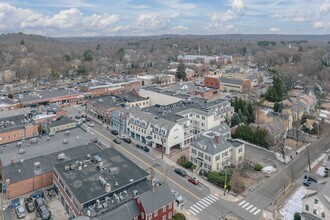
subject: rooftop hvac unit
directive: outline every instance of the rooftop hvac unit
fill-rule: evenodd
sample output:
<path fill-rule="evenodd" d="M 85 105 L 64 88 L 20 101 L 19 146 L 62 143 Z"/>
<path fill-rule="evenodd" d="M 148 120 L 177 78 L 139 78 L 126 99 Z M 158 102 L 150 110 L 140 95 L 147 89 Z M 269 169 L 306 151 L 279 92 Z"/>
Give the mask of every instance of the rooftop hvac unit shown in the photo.
<path fill-rule="evenodd" d="M 64 153 L 60 153 L 58 156 L 58 160 L 64 160 L 65 158 L 65 154 Z"/>
<path fill-rule="evenodd" d="M 70 167 L 71 170 L 74 170 L 75 168 L 75 164 L 71 164 Z"/>
<path fill-rule="evenodd" d="M 111 187 L 110 183 L 106 183 L 105 186 L 105 190 L 107 193 L 111 192 Z"/>
<path fill-rule="evenodd" d="M 138 190 L 133 190 L 134 197 L 138 195 Z"/>
<path fill-rule="evenodd" d="M 39 169 L 41 166 L 40 162 L 35 162 L 34 165 L 35 169 Z"/>
<path fill-rule="evenodd" d="M 101 162 L 102 159 L 100 159 L 102 158 L 97 155 L 94 156 L 94 157 L 97 162 Z"/>
<path fill-rule="evenodd" d="M 64 169 L 66 172 L 70 170 L 70 166 L 64 166 Z"/>

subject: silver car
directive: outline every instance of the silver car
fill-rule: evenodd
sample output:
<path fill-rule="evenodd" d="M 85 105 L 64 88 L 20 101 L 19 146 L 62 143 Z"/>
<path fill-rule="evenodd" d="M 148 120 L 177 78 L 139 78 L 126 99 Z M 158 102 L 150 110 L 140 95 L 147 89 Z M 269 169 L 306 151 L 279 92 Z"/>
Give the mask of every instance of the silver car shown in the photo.
<path fill-rule="evenodd" d="M 15 210 L 16 214 L 19 219 L 24 218 L 26 215 L 25 208 L 23 206 L 19 206 L 15 208 Z"/>

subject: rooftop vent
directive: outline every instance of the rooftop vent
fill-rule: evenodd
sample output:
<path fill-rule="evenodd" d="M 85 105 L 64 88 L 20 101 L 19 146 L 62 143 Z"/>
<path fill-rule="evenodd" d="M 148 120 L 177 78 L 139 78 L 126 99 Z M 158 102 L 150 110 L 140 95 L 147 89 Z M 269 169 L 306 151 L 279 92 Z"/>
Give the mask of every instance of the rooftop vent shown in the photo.
<path fill-rule="evenodd" d="M 34 163 L 35 169 L 39 169 L 41 166 L 40 162 L 36 162 Z"/>
<path fill-rule="evenodd" d="M 107 193 L 111 192 L 111 187 L 110 183 L 106 183 L 105 186 L 105 190 Z"/>
<path fill-rule="evenodd" d="M 64 166 L 65 173 L 66 172 L 70 170 L 70 166 Z"/>
<path fill-rule="evenodd" d="M 65 154 L 64 153 L 60 153 L 58 156 L 58 160 L 64 160 L 65 158 Z"/>
<path fill-rule="evenodd" d="M 94 157 L 97 162 L 101 162 L 102 160 L 100 156 L 96 155 Z"/>

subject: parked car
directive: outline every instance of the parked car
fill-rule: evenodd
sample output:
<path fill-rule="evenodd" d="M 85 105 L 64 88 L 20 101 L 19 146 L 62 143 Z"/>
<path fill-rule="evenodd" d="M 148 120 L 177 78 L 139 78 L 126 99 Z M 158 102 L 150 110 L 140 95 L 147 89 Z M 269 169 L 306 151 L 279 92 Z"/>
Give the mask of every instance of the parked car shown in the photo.
<path fill-rule="evenodd" d="M 92 120 L 88 117 L 86 117 L 86 121 L 90 121 Z"/>
<path fill-rule="evenodd" d="M 171 190 L 171 191 L 173 195 L 173 196 L 177 197 L 179 194 L 177 191 L 173 190 Z"/>
<path fill-rule="evenodd" d="M 190 182 L 194 184 L 194 185 L 198 185 L 199 183 L 199 182 L 196 177 L 191 177 L 187 180 Z"/>
<path fill-rule="evenodd" d="M 63 144 L 68 144 L 69 143 L 69 139 L 64 139 L 63 142 Z"/>
<path fill-rule="evenodd" d="M 116 137 L 113 141 L 117 144 L 120 144 L 121 142 L 121 140 L 117 138 Z"/>
<path fill-rule="evenodd" d="M 50 213 L 46 207 L 47 206 L 43 205 L 39 207 L 38 206 L 38 211 L 40 215 L 40 217 L 44 220 L 49 220 L 50 218 Z"/>
<path fill-rule="evenodd" d="M 143 150 L 146 152 L 149 152 L 149 148 L 145 146 L 144 146 Z"/>
<path fill-rule="evenodd" d="M 117 135 L 117 139 L 118 138 L 123 140 L 125 137 L 125 135 L 121 134 Z"/>
<path fill-rule="evenodd" d="M 122 140 L 127 143 L 129 144 L 132 143 L 131 139 L 129 138 L 123 138 Z"/>
<path fill-rule="evenodd" d="M 96 125 L 92 122 L 89 122 L 88 125 L 90 127 L 94 127 Z"/>
<path fill-rule="evenodd" d="M 17 207 L 16 206 L 15 211 L 18 219 L 19 218 L 20 219 L 25 217 L 26 216 L 26 212 L 25 211 L 24 206 L 21 206 L 21 205 Z"/>
<path fill-rule="evenodd" d="M 25 200 L 25 205 L 26 209 L 29 213 L 34 211 L 35 209 L 34 202 L 33 204 L 33 199 L 32 198 L 28 198 L 26 199 Z"/>
<path fill-rule="evenodd" d="M 111 130 L 111 133 L 114 135 L 118 135 L 120 133 L 116 130 Z"/>
<path fill-rule="evenodd" d="M 183 197 L 180 195 L 176 197 L 176 202 L 181 203 L 185 202 L 184 201 Z"/>
<path fill-rule="evenodd" d="M 86 132 L 91 132 L 91 128 L 89 127 L 87 127 Z"/>
<path fill-rule="evenodd" d="M 185 177 L 187 175 L 185 171 L 181 169 L 177 168 L 173 170 L 175 171 L 174 172 L 183 177 Z"/>
<path fill-rule="evenodd" d="M 143 145 L 137 144 L 136 143 L 136 147 L 142 149 L 143 149 Z"/>
<path fill-rule="evenodd" d="M 311 176 L 307 175 L 305 175 L 304 178 L 303 185 L 308 186 L 312 184 L 313 183 L 317 183 L 318 182 L 317 179 Z"/>
<path fill-rule="evenodd" d="M 36 207 L 38 207 L 44 205 L 43 199 L 40 197 L 36 199 L 35 202 Z"/>

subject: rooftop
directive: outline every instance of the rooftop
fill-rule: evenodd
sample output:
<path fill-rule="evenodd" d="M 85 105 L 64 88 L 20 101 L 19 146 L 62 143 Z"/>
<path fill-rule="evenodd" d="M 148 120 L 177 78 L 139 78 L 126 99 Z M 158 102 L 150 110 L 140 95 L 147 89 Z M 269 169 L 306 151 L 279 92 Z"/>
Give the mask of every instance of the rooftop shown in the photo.
<path fill-rule="evenodd" d="M 145 211 L 146 215 L 147 215 L 153 212 L 174 201 L 175 199 L 172 194 L 171 190 L 166 182 L 163 183 L 163 184 L 155 188 L 154 193 L 152 190 L 144 193 L 139 196 L 141 202 Z"/>
<path fill-rule="evenodd" d="M 86 146 L 82 145 L 53 153 L 36 156 L 26 160 L 22 163 L 18 162 L 3 167 L 3 173 L 5 180 L 9 179 L 10 183 L 14 183 L 45 173 L 49 172 L 53 170 L 53 165 L 64 162 L 62 160 L 58 160 L 59 153 L 65 153 L 65 160 L 70 160 L 74 158 L 94 152 L 100 149 L 100 147 L 94 143 L 91 143 Z M 39 165 L 35 164 L 39 161 Z"/>
<path fill-rule="evenodd" d="M 123 107 L 125 101 L 123 100 L 119 97 L 111 95 L 107 95 L 107 96 L 96 97 L 89 100 L 88 102 L 93 103 L 95 105 L 97 105 L 103 108 L 108 109 L 116 107 Z"/>
<path fill-rule="evenodd" d="M 89 133 L 84 132 L 81 128 L 70 129 L 70 134 L 65 136 L 65 132 L 58 132 L 47 141 L 47 136 L 42 136 L 41 138 L 37 137 L 37 143 L 30 143 L 30 141 L 26 140 L 22 143 L 20 148 L 17 147 L 18 142 L 15 142 L 3 145 L 0 146 L 0 154 L 2 165 L 5 166 L 10 165 L 12 159 L 18 162 L 22 159 L 26 160 L 43 155 L 46 155 L 52 153 L 61 151 L 72 148 L 89 143 L 91 139 L 95 138 Z M 19 155 L 19 148 L 25 149 L 25 153 Z M 63 145 L 63 139 L 68 139 L 69 143 Z M 76 138 L 79 137 L 79 139 Z"/>
<path fill-rule="evenodd" d="M 21 93 L 16 95 L 16 97 L 19 101 L 23 102 L 27 102 L 32 101 L 44 99 L 49 99 L 53 98 L 66 96 L 71 95 L 76 95 L 80 94 L 80 93 L 72 89 L 58 89 L 52 88 L 54 89 L 44 90 L 37 90 L 27 93 Z"/>
<path fill-rule="evenodd" d="M 0 99 L 0 107 L 5 106 L 13 105 L 18 103 L 17 100 L 11 99 L 7 97 L 3 96 L 1 96 Z"/>
<path fill-rule="evenodd" d="M 241 85 L 243 85 L 241 84 L 245 81 L 244 80 L 232 78 L 222 78 L 224 77 L 220 78 L 219 77 L 220 83 L 228 84 Z"/>
<path fill-rule="evenodd" d="M 131 93 L 120 93 L 122 94 L 114 95 L 120 98 L 126 102 L 136 102 L 146 100 L 148 99 Z"/>
<path fill-rule="evenodd" d="M 64 118 L 60 118 L 60 119 L 55 121 L 51 121 L 49 127 L 56 127 L 62 125 L 74 123 L 76 122 L 74 121 L 68 117 L 62 117 Z"/>
<path fill-rule="evenodd" d="M 127 158 L 122 154 L 113 148 L 108 148 L 101 151 L 91 153 L 89 161 L 87 154 L 76 158 L 76 159 L 59 164 L 56 165 L 55 168 L 77 200 L 82 204 L 86 203 L 115 192 L 126 189 L 146 179 L 149 174 Z M 77 163 L 77 161 L 81 168 L 72 169 L 65 171 L 67 167 Z M 110 192 L 106 192 L 105 189 L 106 183 L 109 183 L 111 187 Z M 82 162 L 85 166 L 81 166 Z"/>

